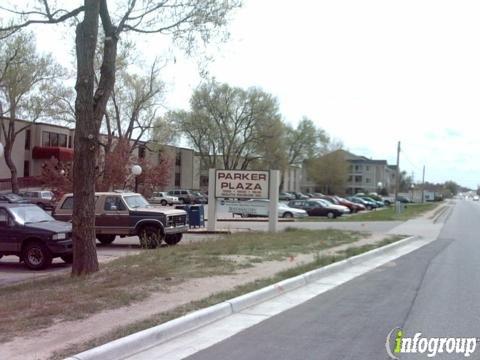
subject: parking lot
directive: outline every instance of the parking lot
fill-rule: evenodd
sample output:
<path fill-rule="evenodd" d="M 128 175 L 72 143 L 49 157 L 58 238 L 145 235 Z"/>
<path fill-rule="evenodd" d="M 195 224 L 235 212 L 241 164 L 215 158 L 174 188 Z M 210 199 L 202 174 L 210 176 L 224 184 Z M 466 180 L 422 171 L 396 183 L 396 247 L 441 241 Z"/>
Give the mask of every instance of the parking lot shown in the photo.
<path fill-rule="evenodd" d="M 50 275 L 57 274 L 70 271 L 71 265 L 65 263 L 59 258 L 54 259 L 51 267 L 47 269 L 38 271 L 33 271 L 28 269 L 20 262 L 18 256 L 5 256 L 0 259 L 0 286 L 6 285 L 28 280 L 32 280 Z M 148 251 L 140 248 L 138 237 L 132 236 L 133 237 L 120 238 L 118 237 L 115 242 L 109 245 L 100 245 L 97 241 L 97 253 L 99 262 L 104 263 L 121 257 L 138 253 L 142 251 Z M 190 234 L 185 234 L 179 245 L 202 240 L 218 237 L 218 235 Z"/>

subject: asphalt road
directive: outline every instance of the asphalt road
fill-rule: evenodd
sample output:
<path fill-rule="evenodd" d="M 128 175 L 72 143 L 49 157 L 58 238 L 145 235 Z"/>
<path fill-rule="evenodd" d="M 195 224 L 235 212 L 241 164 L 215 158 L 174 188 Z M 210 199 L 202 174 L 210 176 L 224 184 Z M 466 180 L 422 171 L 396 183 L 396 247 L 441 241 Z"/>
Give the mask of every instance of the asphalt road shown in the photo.
<path fill-rule="evenodd" d="M 412 337 L 419 331 L 423 337 L 480 337 L 480 203 L 461 201 L 456 206 L 448 219 L 437 240 L 422 248 L 374 270 L 292 309 L 248 329 L 218 344 L 188 358 L 192 360 L 287 359 L 388 359 L 385 344 L 388 333 L 396 327 L 403 328 L 407 336 Z M 465 359 L 463 354 L 444 354 L 437 354 L 436 359 Z M 418 355 L 401 355 L 400 359 L 428 359 L 426 354 Z M 470 359 L 480 359 L 480 345 Z"/>

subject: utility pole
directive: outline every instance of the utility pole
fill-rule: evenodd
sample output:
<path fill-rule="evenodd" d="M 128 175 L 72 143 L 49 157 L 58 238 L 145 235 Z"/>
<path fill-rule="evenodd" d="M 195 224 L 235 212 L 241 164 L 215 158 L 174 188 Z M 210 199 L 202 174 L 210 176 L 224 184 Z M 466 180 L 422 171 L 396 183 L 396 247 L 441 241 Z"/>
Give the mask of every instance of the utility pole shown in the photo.
<path fill-rule="evenodd" d="M 425 164 L 423 167 L 422 185 L 422 203 L 426 202 L 425 201 Z"/>
<path fill-rule="evenodd" d="M 397 159 L 396 168 L 395 195 L 395 202 L 397 201 L 399 189 L 400 179 L 400 167 L 399 169 L 400 161 L 400 155 L 401 147 L 401 143 L 399 140 L 397 148 Z"/>

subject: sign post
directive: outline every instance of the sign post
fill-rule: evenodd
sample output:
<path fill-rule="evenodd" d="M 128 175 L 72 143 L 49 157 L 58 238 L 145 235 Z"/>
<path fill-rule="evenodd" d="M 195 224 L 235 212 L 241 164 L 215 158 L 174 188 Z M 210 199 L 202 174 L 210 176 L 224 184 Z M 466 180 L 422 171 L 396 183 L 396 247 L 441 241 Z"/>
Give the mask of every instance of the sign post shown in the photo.
<path fill-rule="evenodd" d="M 269 197 L 270 195 L 269 212 L 269 232 L 276 232 L 278 223 L 278 212 L 279 194 L 280 170 L 271 170 L 270 172 Z"/>
<path fill-rule="evenodd" d="M 215 232 L 216 230 L 217 217 L 216 212 L 217 203 L 215 185 L 216 187 L 216 179 L 215 175 L 216 169 L 209 169 L 208 205 L 208 215 L 207 230 L 210 232 Z"/>

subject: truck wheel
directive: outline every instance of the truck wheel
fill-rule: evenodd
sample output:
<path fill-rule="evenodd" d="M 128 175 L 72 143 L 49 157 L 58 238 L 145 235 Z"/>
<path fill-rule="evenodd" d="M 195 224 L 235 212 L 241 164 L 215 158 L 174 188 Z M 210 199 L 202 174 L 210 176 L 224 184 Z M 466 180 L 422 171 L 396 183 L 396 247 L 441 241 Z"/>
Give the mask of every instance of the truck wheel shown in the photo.
<path fill-rule="evenodd" d="M 67 254 L 69 255 L 65 255 L 61 256 L 61 258 L 65 263 L 69 264 L 73 263 L 73 254 Z"/>
<path fill-rule="evenodd" d="M 175 245 L 179 242 L 180 242 L 183 236 L 183 234 L 181 233 L 177 234 L 167 235 L 166 234 L 165 241 L 168 245 Z"/>
<path fill-rule="evenodd" d="M 34 241 L 27 244 L 24 248 L 22 253 L 22 257 L 25 264 L 29 269 L 35 270 L 39 270 L 44 269 L 51 265 L 52 261 L 52 256 L 49 250 L 45 245 L 38 241 Z"/>
<path fill-rule="evenodd" d="M 149 249 L 153 249 L 158 247 L 161 244 L 162 238 L 161 232 L 159 228 L 154 226 L 144 226 L 140 231 L 139 235 L 140 243 L 141 247 Z"/>
<path fill-rule="evenodd" d="M 101 235 L 97 235 L 96 237 L 100 242 L 102 245 L 106 245 L 110 244 L 115 240 L 116 236 L 117 235 L 107 234 L 103 234 Z"/>

